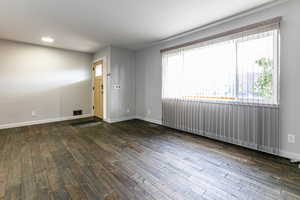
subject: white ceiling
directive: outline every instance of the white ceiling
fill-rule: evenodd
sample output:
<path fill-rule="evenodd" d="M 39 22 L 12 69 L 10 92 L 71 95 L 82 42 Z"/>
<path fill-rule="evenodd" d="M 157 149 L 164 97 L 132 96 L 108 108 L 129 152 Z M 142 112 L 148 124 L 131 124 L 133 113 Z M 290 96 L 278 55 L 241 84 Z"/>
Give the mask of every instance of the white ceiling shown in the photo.
<path fill-rule="evenodd" d="M 46 45 L 39 39 L 43 36 L 52 36 L 56 41 L 50 46 L 87 52 L 94 52 L 100 48 L 107 45 L 113 45 L 127 48 L 136 49 L 145 46 L 145 44 L 163 39 L 171 36 L 212 22 L 256 7 L 275 0 L 0 0 L 0 38 L 37 44 Z"/>

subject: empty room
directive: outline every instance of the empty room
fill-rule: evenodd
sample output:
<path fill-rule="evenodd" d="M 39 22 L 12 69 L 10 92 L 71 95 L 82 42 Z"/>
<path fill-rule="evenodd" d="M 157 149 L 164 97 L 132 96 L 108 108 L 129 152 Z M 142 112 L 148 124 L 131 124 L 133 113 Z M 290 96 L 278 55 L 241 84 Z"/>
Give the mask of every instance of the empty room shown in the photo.
<path fill-rule="evenodd" d="M 300 0 L 294 0 L 159 0 L 0 0 L 0 200 L 65 200 L 237 200 L 300 200 L 300 77 Z"/>

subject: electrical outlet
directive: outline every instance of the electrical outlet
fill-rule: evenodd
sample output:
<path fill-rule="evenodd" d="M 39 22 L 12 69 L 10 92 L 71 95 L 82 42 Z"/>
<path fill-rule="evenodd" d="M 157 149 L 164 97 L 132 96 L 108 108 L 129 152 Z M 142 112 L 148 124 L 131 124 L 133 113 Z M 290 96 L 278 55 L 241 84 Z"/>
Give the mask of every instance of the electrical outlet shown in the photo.
<path fill-rule="evenodd" d="M 288 136 L 288 143 L 295 143 L 295 138 L 296 140 L 295 135 L 291 134 L 290 134 Z"/>
<path fill-rule="evenodd" d="M 128 107 L 126 111 L 128 113 L 130 113 L 130 109 Z"/>
<path fill-rule="evenodd" d="M 31 114 L 32 114 L 32 117 L 36 117 L 36 111 L 33 110 Z"/>

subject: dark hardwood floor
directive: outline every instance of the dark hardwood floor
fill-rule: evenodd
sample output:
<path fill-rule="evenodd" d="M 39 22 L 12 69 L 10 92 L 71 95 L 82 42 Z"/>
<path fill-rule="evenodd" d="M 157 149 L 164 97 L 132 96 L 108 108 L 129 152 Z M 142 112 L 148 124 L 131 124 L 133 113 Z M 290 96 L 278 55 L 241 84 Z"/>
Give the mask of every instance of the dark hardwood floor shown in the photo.
<path fill-rule="evenodd" d="M 295 165 L 291 165 L 288 160 L 231 145 L 192 135 L 160 126 L 137 120 L 130 121 L 113 124 L 104 123 L 89 127 L 72 127 L 69 122 L 55 123 L 10 129 L 0 130 L 0 199 L 81 199 L 100 199 L 111 200 L 115 199 L 162 200 L 193 200 L 212 199 L 216 200 L 243 199 L 253 199 L 257 200 L 270 199 L 300 199 L 300 171 Z"/>

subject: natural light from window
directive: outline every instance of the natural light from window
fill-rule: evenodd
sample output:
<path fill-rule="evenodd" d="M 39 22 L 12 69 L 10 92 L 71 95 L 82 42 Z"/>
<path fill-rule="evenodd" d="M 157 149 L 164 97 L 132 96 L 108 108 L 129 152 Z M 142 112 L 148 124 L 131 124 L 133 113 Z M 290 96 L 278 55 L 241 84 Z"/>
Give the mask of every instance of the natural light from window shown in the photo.
<path fill-rule="evenodd" d="M 96 77 L 101 76 L 102 76 L 102 64 L 98 64 L 100 65 L 96 65 L 95 68 L 95 75 Z"/>
<path fill-rule="evenodd" d="M 207 45 L 197 46 L 190 48 L 183 49 L 170 53 L 166 56 L 163 56 L 164 74 L 164 96 L 168 98 L 203 100 L 226 101 L 254 103 L 271 104 L 277 104 L 277 76 L 278 66 L 277 62 L 278 30 L 274 30 L 248 36 Z"/>

